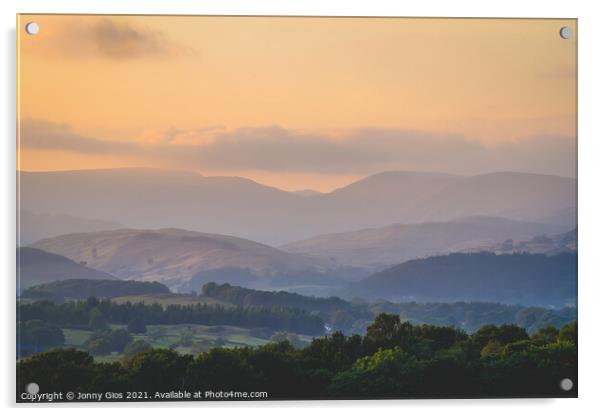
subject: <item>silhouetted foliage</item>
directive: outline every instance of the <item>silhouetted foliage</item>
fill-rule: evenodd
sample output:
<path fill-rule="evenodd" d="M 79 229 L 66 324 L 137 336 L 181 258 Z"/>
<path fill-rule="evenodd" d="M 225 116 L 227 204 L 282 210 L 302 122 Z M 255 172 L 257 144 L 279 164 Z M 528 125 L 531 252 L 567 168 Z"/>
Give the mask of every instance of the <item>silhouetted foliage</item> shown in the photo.
<path fill-rule="evenodd" d="M 141 340 L 134 340 L 126 345 L 124 349 L 124 355 L 126 359 L 131 358 L 143 352 L 151 350 L 152 346 L 148 342 Z"/>
<path fill-rule="evenodd" d="M 203 285 L 203 295 L 242 306 L 269 307 L 280 306 L 296 307 L 318 315 L 329 325 L 332 331 L 340 331 L 347 335 L 355 333 L 363 334 L 369 325 L 378 314 L 384 312 L 401 315 L 403 319 L 415 324 L 423 323 L 441 326 L 451 326 L 460 327 L 468 332 L 473 332 L 486 324 L 501 325 L 505 323 L 519 325 L 531 333 L 542 327 L 551 325 L 558 328 L 577 318 L 576 308 L 548 309 L 540 307 L 526 307 L 519 305 L 506 305 L 497 303 L 475 302 L 433 303 L 419 303 L 415 302 L 397 303 L 382 301 L 372 303 L 347 301 L 337 297 L 319 298 L 281 291 L 277 292 L 262 291 L 211 282 Z"/>
<path fill-rule="evenodd" d="M 88 338 L 84 344 L 83 348 L 93 354 L 108 354 L 112 352 L 123 352 L 127 344 L 129 344 L 133 339 L 129 332 L 123 329 L 118 329 L 116 330 L 107 330 L 95 332 Z"/>
<path fill-rule="evenodd" d="M 26 289 L 21 296 L 22 298 L 37 299 L 44 299 L 60 301 L 67 299 L 85 299 L 91 296 L 99 298 L 108 298 L 122 296 L 127 296 L 145 294 L 152 294 L 171 293 L 168 287 L 158 282 L 144 282 L 128 280 L 107 280 L 85 279 L 67 279 L 36 285 Z"/>
<path fill-rule="evenodd" d="M 129 332 L 137 334 L 142 334 L 147 332 L 147 328 L 144 319 L 143 319 L 139 316 L 134 316 L 128 323 L 127 328 Z"/>
<path fill-rule="evenodd" d="M 320 335 L 324 333 L 324 322 L 320 317 L 299 309 L 276 306 L 272 307 L 232 306 L 198 304 L 192 305 L 169 305 L 164 308 L 160 304 L 128 303 L 119 304 L 110 301 L 91 298 L 85 301 L 67 302 L 58 304 L 48 301 L 39 301 L 31 303 L 23 303 L 18 305 L 21 320 L 39 319 L 58 326 L 65 327 L 99 330 L 108 329 L 107 323 L 128 325 L 135 320 L 142 320 L 129 330 L 135 333 L 143 329 L 141 324 L 148 325 L 199 324 L 211 326 L 228 325 L 250 328 L 263 327 L 278 331 L 284 331 L 312 335 Z"/>
<path fill-rule="evenodd" d="M 118 392 L 133 391 L 161 392 L 181 390 L 267 391 L 270 398 L 390 398 L 461 397 L 577 397 L 577 385 L 569 393 L 560 389 L 559 380 L 570 377 L 577 384 L 577 351 L 575 343 L 577 325 L 572 323 L 562 328 L 554 339 L 550 332 L 545 342 L 540 336 L 529 338 L 524 329 L 511 325 L 485 326 L 471 336 L 455 328 L 411 324 L 391 315 L 380 314 L 370 326 L 366 336 L 346 336 L 339 332 L 313 340 L 308 346 L 297 350 L 287 339 L 255 348 L 215 348 L 197 355 L 182 355 L 172 350 L 154 349 L 135 341 L 126 347 L 128 358 L 121 363 L 108 364 L 96 363 L 88 353 L 74 350 L 56 350 L 35 354 L 19 361 L 17 365 L 19 392 L 31 380 L 36 380 L 42 392 L 53 391 L 97 392 L 105 390 Z"/>
<path fill-rule="evenodd" d="M 41 320 L 28 320 L 17 323 L 17 342 L 20 347 L 17 351 L 18 355 L 25 356 L 37 352 L 42 352 L 54 348 L 63 346 L 65 342 L 65 338 L 62 330 L 58 327 L 52 324 L 47 323 Z"/>

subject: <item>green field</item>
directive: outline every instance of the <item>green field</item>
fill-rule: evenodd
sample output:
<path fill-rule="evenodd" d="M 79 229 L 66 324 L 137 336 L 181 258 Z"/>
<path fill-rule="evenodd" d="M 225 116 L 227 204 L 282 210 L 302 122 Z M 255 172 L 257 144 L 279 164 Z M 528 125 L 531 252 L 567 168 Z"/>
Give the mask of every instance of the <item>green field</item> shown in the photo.
<path fill-rule="evenodd" d="M 158 303 L 164 307 L 168 305 L 193 305 L 197 304 L 214 305 L 218 304 L 223 305 L 230 305 L 229 303 L 216 299 L 211 298 L 204 296 L 193 296 L 169 293 L 164 294 L 158 294 L 138 295 L 115 297 L 111 298 L 111 301 L 117 303 L 124 303 L 129 302 L 133 304 L 139 303 L 152 304 Z"/>
<path fill-rule="evenodd" d="M 157 348 L 172 348 L 182 354 L 197 354 L 218 346 L 226 348 L 249 347 L 256 347 L 270 342 L 269 337 L 261 338 L 256 334 L 252 334 L 253 330 L 232 326 L 211 326 L 188 324 L 180 325 L 147 325 L 147 334 L 133 334 L 134 340 L 143 340 Z M 65 336 L 65 348 L 71 347 L 82 349 L 85 342 L 94 331 L 63 328 L 63 332 Z M 119 361 L 123 356 L 119 354 L 94 356 L 96 360 L 104 362 Z M 312 337 L 299 335 L 300 341 L 310 342 Z M 110 325 L 111 329 L 127 328 L 125 325 Z"/>

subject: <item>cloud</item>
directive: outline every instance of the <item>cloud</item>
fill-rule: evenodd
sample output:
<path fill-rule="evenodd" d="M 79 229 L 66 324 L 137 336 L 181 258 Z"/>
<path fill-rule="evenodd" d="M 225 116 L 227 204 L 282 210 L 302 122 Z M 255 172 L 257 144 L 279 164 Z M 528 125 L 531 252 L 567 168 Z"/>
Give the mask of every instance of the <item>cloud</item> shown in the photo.
<path fill-rule="evenodd" d="M 334 138 L 327 135 L 287 129 L 276 126 L 257 128 L 245 128 L 229 131 L 219 127 L 182 130 L 171 128 L 143 142 L 113 142 L 77 135 L 67 126 L 25 119 L 21 128 L 21 140 L 24 147 L 67 150 L 72 152 L 129 155 L 159 160 L 168 165 L 204 171 L 260 171 L 289 173 L 352 174 L 369 174 L 389 170 L 413 170 L 473 174 L 495 171 L 518 171 L 572 176 L 576 175 L 576 139 L 549 136 L 502 142 L 493 146 L 486 146 L 475 140 L 469 140 L 461 136 L 402 130 L 369 128 L 353 130 L 344 137 Z"/>
<path fill-rule="evenodd" d="M 124 17 L 118 19 L 106 17 L 89 16 L 74 21 L 70 19 L 62 26 L 57 26 L 43 36 L 47 36 L 47 41 L 34 44 L 40 54 L 52 57 L 68 57 L 81 59 L 83 57 L 96 57 L 118 61 L 151 58 L 171 57 L 192 52 L 191 50 L 176 43 L 159 30 Z"/>
<path fill-rule="evenodd" d="M 99 53 L 104 56 L 113 59 L 130 59 L 148 56 L 168 56 L 174 54 L 178 49 L 171 43 L 162 32 L 145 27 L 137 27 L 126 22 L 112 20 L 107 18 L 103 18 L 98 20 L 92 28 L 90 35 Z"/>
<path fill-rule="evenodd" d="M 135 143 L 111 141 L 88 137 L 76 134 L 68 124 L 58 124 L 42 120 L 26 119 L 20 123 L 20 146 L 24 148 L 55 150 L 60 150 L 86 154 L 134 154 L 140 150 L 139 146 Z"/>

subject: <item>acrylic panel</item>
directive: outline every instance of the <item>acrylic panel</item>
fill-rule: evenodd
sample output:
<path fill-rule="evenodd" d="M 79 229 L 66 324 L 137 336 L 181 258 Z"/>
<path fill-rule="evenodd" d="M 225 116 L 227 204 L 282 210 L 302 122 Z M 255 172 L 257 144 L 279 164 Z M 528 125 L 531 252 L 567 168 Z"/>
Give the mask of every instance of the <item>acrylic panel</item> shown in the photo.
<path fill-rule="evenodd" d="M 18 107 L 17 356 L 17 402 L 154 401 L 563 397 L 577 397 L 577 21 L 573 19 L 496 19 L 92 15 L 19 15 L 17 19 Z"/>

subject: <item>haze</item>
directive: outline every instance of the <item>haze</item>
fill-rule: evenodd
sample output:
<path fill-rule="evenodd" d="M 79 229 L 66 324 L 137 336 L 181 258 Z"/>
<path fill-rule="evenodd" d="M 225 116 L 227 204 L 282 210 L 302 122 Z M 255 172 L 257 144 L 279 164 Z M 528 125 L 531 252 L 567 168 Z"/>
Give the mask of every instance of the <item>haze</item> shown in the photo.
<path fill-rule="evenodd" d="M 508 170 L 575 177 L 576 120 L 575 101 L 576 39 L 562 40 L 557 33 L 561 26 L 577 27 L 574 20 L 552 20 L 288 18 L 21 15 L 19 27 L 34 19 L 42 29 L 36 37 L 19 33 L 19 62 L 20 170 L 45 171 L 125 167 L 159 167 L 184 169 L 208 175 L 240 176 L 286 190 L 312 189 L 326 192 L 385 170 L 414 170 L 469 174 Z"/>

